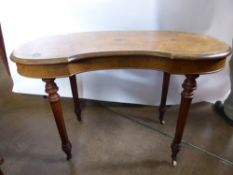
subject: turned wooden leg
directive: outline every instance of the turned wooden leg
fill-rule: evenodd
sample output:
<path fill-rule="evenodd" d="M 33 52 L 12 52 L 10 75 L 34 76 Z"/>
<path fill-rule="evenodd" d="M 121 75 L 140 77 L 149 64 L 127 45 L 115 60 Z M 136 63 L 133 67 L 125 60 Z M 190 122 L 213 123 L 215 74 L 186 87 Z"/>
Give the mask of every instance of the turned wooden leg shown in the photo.
<path fill-rule="evenodd" d="M 173 166 L 176 166 L 177 164 L 177 154 L 180 150 L 180 145 L 182 138 L 185 125 L 187 117 L 191 102 L 193 98 L 193 92 L 196 88 L 196 77 L 197 79 L 199 75 L 186 75 L 186 79 L 184 81 L 183 86 L 182 84 L 183 90 L 181 94 L 181 100 L 178 118 L 176 126 L 176 130 L 174 139 L 171 145 L 172 153 L 172 158 Z"/>
<path fill-rule="evenodd" d="M 76 77 L 74 74 L 73 76 L 71 76 L 69 77 L 70 81 L 70 82 L 72 93 L 74 105 L 74 111 L 77 117 L 78 121 L 81 121 L 81 110 L 79 100 L 78 91 Z"/>
<path fill-rule="evenodd" d="M 60 101 L 60 97 L 58 93 L 57 94 L 58 88 L 55 82 L 53 81 L 56 79 L 52 78 L 50 79 L 41 79 L 46 83 L 45 88 L 45 90 L 48 94 L 48 99 L 50 103 L 54 116 L 56 123 L 60 136 L 62 144 L 62 150 L 66 153 L 67 157 L 67 160 L 70 160 L 72 156 L 71 152 L 72 146 L 69 140 L 66 129 L 64 121 L 62 109 Z"/>
<path fill-rule="evenodd" d="M 166 103 L 168 91 L 170 78 L 170 73 L 164 72 L 163 79 L 162 92 L 161 96 L 161 100 L 159 110 L 159 119 L 161 124 L 165 124 L 164 117 L 164 113 L 166 109 Z"/>

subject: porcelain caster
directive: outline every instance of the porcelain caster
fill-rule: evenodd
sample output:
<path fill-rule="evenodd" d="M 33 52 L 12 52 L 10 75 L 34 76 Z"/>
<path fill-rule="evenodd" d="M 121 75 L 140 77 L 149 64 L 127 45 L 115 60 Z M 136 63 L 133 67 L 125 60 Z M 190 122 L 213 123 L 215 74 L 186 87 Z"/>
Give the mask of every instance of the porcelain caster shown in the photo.
<path fill-rule="evenodd" d="M 177 166 L 177 161 L 175 160 L 172 161 L 172 166 L 175 167 Z"/>
<path fill-rule="evenodd" d="M 163 125 L 165 124 L 165 121 L 163 120 L 159 122 Z"/>

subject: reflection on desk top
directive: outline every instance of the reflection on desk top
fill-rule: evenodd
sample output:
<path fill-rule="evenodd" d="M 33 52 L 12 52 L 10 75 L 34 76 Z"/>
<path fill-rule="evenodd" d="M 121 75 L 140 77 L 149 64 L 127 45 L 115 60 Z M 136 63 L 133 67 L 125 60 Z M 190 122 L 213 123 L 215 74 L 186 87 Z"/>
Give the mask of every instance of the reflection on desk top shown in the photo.
<path fill-rule="evenodd" d="M 152 56 L 169 59 L 191 60 L 202 59 L 217 59 L 225 57 L 231 53 L 231 48 L 223 42 L 208 36 L 204 35 L 180 32 L 162 31 L 119 31 L 115 32 L 89 32 L 69 34 L 65 35 L 53 36 L 36 40 L 25 44 L 14 50 L 11 56 L 12 61 L 23 64 L 55 64 L 66 63 L 94 57 L 119 56 L 130 56 L 137 55 Z"/>

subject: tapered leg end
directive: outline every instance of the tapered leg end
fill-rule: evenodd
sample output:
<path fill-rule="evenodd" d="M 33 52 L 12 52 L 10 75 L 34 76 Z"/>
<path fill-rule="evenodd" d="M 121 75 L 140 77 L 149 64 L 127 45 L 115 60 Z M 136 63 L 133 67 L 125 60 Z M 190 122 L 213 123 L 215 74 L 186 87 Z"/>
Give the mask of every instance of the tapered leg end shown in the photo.
<path fill-rule="evenodd" d="M 165 107 L 160 107 L 159 112 L 159 118 L 160 124 L 164 125 L 165 123 L 164 117 Z"/>
<path fill-rule="evenodd" d="M 181 148 L 180 144 L 175 144 L 174 141 L 171 145 L 172 155 L 171 154 L 172 161 L 172 165 L 175 166 L 177 165 L 177 155 L 180 150 L 180 146 Z"/>
<path fill-rule="evenodd" d="M 76 115 L 78 121 L 81 122 L 82 120 L 81 115 L 81 111 L 82 110 L 78 109 L 74 111 Z"/>
<path fill-rule="evenodd" d="M 72 152 L 71 154 L 72 146 L 70 142 L 62 145 L 62 149 L 65 153 L 67 156 L 67 160 L 70 160 L 72 157 Z"/>

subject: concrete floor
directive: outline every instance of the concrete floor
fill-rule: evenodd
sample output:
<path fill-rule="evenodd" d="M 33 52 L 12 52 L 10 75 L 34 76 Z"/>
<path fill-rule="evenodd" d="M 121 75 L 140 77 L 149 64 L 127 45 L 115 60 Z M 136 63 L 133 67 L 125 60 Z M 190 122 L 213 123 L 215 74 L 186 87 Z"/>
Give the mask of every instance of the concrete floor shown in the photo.
<path fill-rule="evenodd" d="M 73 157 L 71 161 L 66 161 L 65 156 L 60 147 L 60 141 L 51 110 L 46 99 L 39 96 L 34 96 L 15 94 L 11 93 L 11 86 L 7 76 L 2 68 L 0 63 L 0 91 L 1 95 L 0 102 L 0 154 L 6 159 L 1 168 L 6 175 L 49 175 L 53 174 L 60 175 L 119 175 L 138 174 L 143 175 L 162 174 L 167 175 L 171 174 L 176 175 L 215 175 L 219 174 L 229 175 L 233 175 L 233 127 L 230 126 L 215 113 L 212 107 L 212 104 L 204 102 L 192 105 L 184 136 L 184 141 L 182 149 L 178 157 L 178 167 L 171 167 L 170 152 L 170 144 L 174 134 L 175 126 L 178 110 L 178 106 L 169 107 L 166 113 L 166 124 L 161 126 L 158 122 L 158 107 L 131 105 L 97 102 L 82 100 L 82 114 L 83 122 L 79 124 L 73 111 L 73 106 L 72 99 L 63 98 L 62 102 L 68 134 L 73 145 Z"/>

